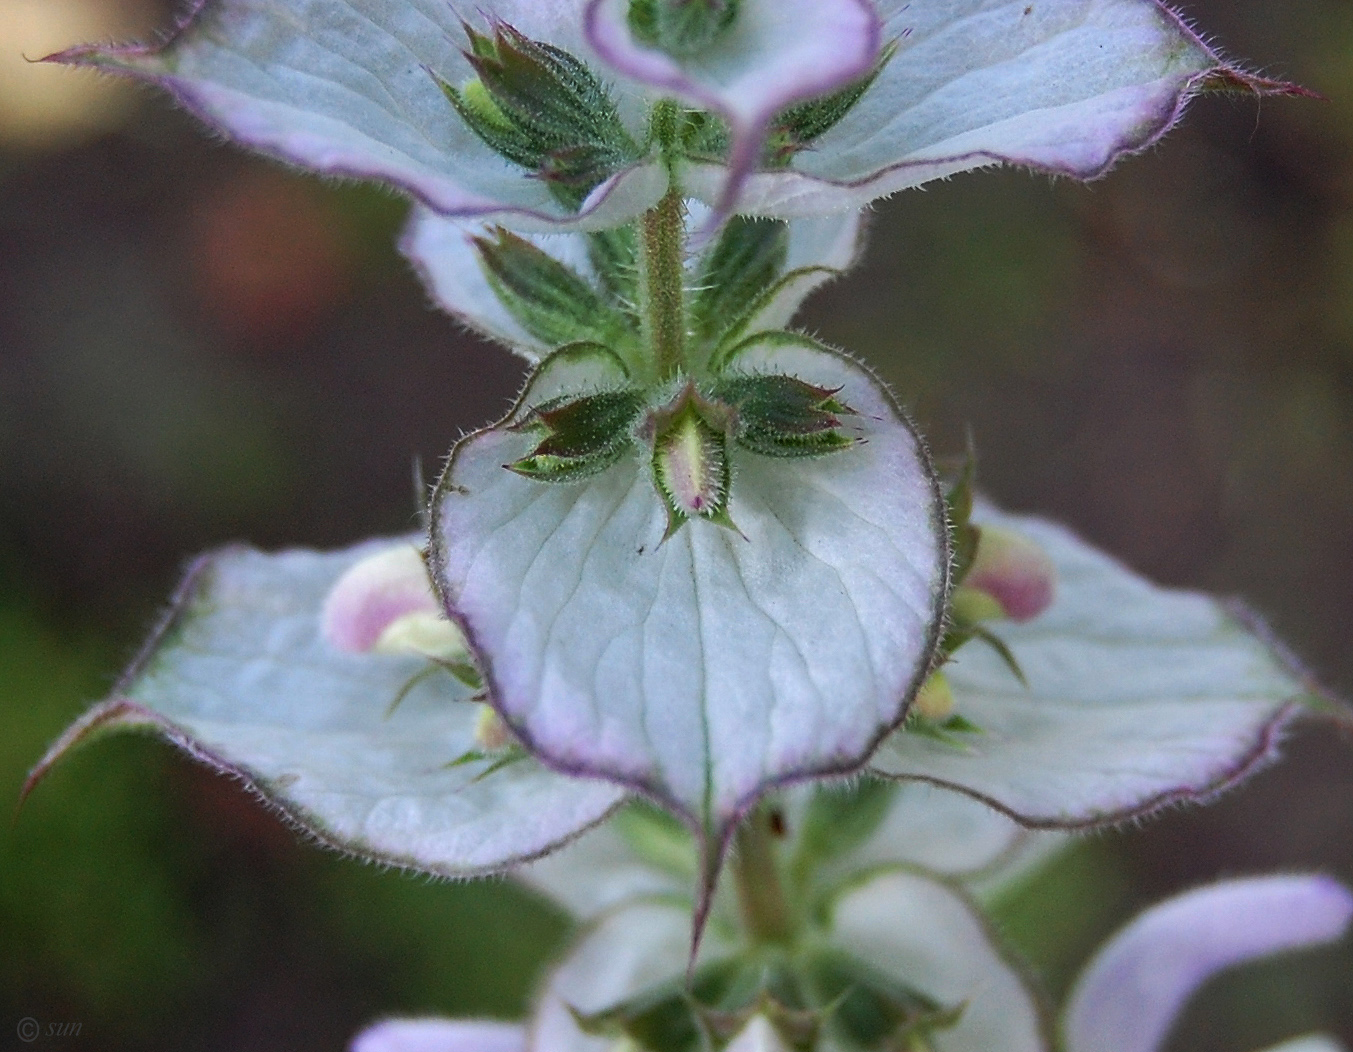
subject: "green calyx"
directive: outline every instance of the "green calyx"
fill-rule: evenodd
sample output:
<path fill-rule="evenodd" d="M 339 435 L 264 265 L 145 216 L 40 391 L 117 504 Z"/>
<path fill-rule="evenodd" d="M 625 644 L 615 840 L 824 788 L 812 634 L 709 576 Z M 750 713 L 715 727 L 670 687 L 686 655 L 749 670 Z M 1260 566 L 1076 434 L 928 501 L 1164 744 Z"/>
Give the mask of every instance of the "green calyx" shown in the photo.
<path fill-rule="evenodd" d="M 651 395 L 636 385 L 574 397 L 560 396 L 530 410 L 511 430 L 541 436 L 530 454 L 505 467 L 531 480 L 553 483 L 577 483 L 606 470 L 628 455 L 647 449 L 651 479 L 668 515 L 665 541 L 691 520 L 703 520 L 738 531 L 728 509 L 734 480 L 730 450 L 735 445 L 753 454 L 777 457 L 821 456 L 849 448 L 858 440 L 840 433 L 841 416 L 854 412 L 836 397 L 837 392 L 779 374 L 727 374 L 704 386 L 688 380 L 660 405 L 651 405 Z"/>
<path fill-rule="evenodd" d="M 628 15 L 630 29 L 636 38 L 649 46 L 663 51 L 677 58 L 689 58 L 707 49 L 732 28 L 738 16 L 739 0 L 631 0 Z"/>
<path fill-rule="evenodd" d="M 464 54 L 478 77 L 459 87 L 437 78 L 448 100 L 478 137 L 499 154 L 544 180 L 557 200 L 571 209 L 577 210 L 590 192 L 613 173 L 638 159 L 639 149 L 619 119 L 617 108 L 605 86 L 584 63 L 562 49 L 527 38 L 510 25 L 496 22 L 491 37 L 464 25 L 470 48 Z"/>
<path fill-rule="evenodd" d="M 956 478 L 945 495 L 952 550 L 952 582 L 948 625 L 940 646 L 940 664 L 931 676 L 943 681 L 943 674 L 937 670 L 965 645 L 975 639 L 991 648 L 1020 683 L 1027 686 L 1025 674 L 1011 649 L 985 622 L 1003 617 L 1000 605 L 983 592 L 962 586 L 972 567 L 981 537 L 981 529 L 971 521 L 974 504 L 975 482 L 975 457 L 970 450 Z M 936 735 L 946 731 L 969 733 L 979 729 L 960 716 L 949 716 L 938 724 L 927 725 L 924 715 L 914 712 L 906 723 L 909 730 Z"/>
<path fill-rule="evenodd" d="M 644 1052 L 705 1052 L 723 1049 L 758 1016 L 790 1050 L 836 1047 L 857 1052 L 934 1052 L 936 1036 L 960 1022 L 963 1004 L 942 1004 L 869 965 L 832 938 L 832 912 L 841 893 L 854 885 L 857 875 L 837 873 L 831 864 L 867 841 L 885 819 L 898 791 L 895 783 L 865 777 L 844 785 L 815 787 L 802 809 L 786 810 L 785 801 L 773 795 L 753 810 L 739 829 L 733 857 L 737 914 L 715 912 L 727 949 L 698 966 L 687 976 L 674 976 L 600 1011 L 573 1014 L 584 1032 Z M 699 858 L 691 832 L 663 811 L 642 803 L 629 805 L 616 816 L 616 829 L 642 860 L 684 882 L 692 878 Z"/>
<path fill-rule="evenodd" d="M 680 200 L 668 197 L 639 221 L 629 225 L 586 234 L 588 263 L 582 271 L 556 259 L 527 238 L 499 229 L 472 239 L 488 283 L 502 306 L 528 333 L 551 348 L 586 342 L 601 343 L 614 350 L 637 380 L 662 382 L 679 374 L 702 377 L 720 372 L 729 350 L 757 330 L 756 318 L 803 269 L 785 273 L 790 245 L 787 222 L 734 216 L 693 265 L 687 264 L 682 242 L 685 217 Z"/>
<path fill-rule="evenodd" d="M 836 397 L 838 391 L 816 386 L 793 377 L 775 374 L 757 375 L 735 374 L 723 377 L 713 388 L 714 396 L 736 410 L 736 440 L 746 449 L 765 456 L 784 457 L 818 456 L 850 448 L 857 440 L 842 433 L 842 417 L 856 412 Z"/>
<path fill-rule="evenodd" d="M 784 272 L 788 253 L 788 225 L 781 221 L 734 216 L 702 259 L 689 304 L 689 328 L 697 341 L 712 344 L 751 308 Z"/>
<path fill-rule="evenodd" d="M 643 395 L 633 388 L 584 396 L 576 399 L 558 398 L 533 409 L 511 430 L 542 434 L 542 439 L 530 455 L 506 466 L 520 475 L 540 482 L 567 483 L 582 481 L 611 467 L 631 448 L 633 426 L 644 405 Z"/>

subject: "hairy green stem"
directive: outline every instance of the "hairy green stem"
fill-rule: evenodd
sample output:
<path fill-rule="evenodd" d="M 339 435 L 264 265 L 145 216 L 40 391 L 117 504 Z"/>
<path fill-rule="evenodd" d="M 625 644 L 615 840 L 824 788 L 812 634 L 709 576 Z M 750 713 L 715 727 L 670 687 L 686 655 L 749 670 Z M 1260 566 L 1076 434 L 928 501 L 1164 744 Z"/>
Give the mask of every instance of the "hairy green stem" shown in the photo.
<path fill-rule="evenodd" d="M 733 869 L 740 907 L 748 935 L 757 943 L 785 943 L 790 941 L 794 932 L 794 924 L 776 856 L 773 812 L 763 805 L 749 815 L 737 831 Z"/>
<path fill-rule="evenodd" d="M 673 377 L 684 363 L 685 343 L 684 266 L 684 206 L 679 192 L 673 187 L 641 220 L 640 287 L 645 342 L 660 379 Z"/>

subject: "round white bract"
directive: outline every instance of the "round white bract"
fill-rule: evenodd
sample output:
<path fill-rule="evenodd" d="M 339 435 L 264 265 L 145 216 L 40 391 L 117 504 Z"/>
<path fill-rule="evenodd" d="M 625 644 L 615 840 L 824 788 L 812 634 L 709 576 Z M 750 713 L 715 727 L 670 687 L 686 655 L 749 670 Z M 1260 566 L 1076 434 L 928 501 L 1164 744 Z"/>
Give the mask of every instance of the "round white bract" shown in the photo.
<path fill-rule="evenodd" d="M 447 605 L 478 655 L 493 702 L 531 750 L 561 769 L 607 777 L 648 789 L 706 829 L 721 829 L 762 790 L 798 776 L 853 769 L 901 717 L 929 662 L 936 641 L 947 579 L 947 547 L 938 491 L 919 441 L 878 381 L 851 360 L 819 349 L 762 347 L 738 355 L 736 370 L 782 372 L 833 390 L 859 414 L 848 421 L 862 440 L 848 450 L 816 458 L 769 458 L 734 449 L 730 514 L 738 530 L 694 519 L 665 541 L 666 513 L 637 455 L 580 484 L 533 482 L 503 468 L 529 453 L 534 439 L 501 426 L 470 436 L 456 448 L 435 499 L 430 560 Z M 563 387 L 568 373 L 555 370 L 550 394 Z"/>

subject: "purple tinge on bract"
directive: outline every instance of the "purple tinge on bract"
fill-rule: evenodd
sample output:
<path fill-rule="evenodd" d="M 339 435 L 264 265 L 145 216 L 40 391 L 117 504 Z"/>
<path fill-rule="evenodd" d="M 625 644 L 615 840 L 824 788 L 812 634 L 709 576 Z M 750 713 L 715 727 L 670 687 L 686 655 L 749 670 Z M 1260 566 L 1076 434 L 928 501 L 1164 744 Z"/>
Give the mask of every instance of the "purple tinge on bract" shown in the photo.
<path fill-rule="evenodd" d="M 706 51 L 679 61 L 633 40 L 624 0 L 573 0 L 554 4 L 495 0 L 474 11 L 572 53 L 612 83 L 621 119 L 635 143 L 648 141 L 648 105 L 657 97 L 671 97 L 722 116 L 732 134 L 727 157 L 674 158 L 682 192 L 715 205 L 715 219 L 731 211 L 786 217 L 847 213 L 889 193 L 974 167 L 1009 163 L 1088 180 L 1101 174 L 1120 157 L 1151 145 L 1177 121 L 1190 96 L 1212 88 L 1264 94 L 1299 93 L 1292 85 L 1260 78 L 1221 58 L 1159 0 L 1040 0 L 1035 4 L 982 3 L 959 8 L 944 0 L 741 0 L 736 23 Z M 543 181 L 505 163 L 455 112 L 437 82 L 460 86 L 474 74 L 462 51 L 468 44 L 453 6 L 436 0 L 199 0 L 160 46 L 73 48 L 51 58 L 156 81 L 209 123 L 248 146 L 322 173 L 388 181 L 444 215 L 487 218 L 523 230 L 593 229 L 627 223 L 656 203 L 668 189 L 668 167 L 653 153 L 611 174 L 573 214 L 553 199 Z M 864 95 L 837 123 L 779 169 L 758 170 L 767 124 L 784 107 L 841 87 L 869 73 L 884 43 L 897 49 Z"/>

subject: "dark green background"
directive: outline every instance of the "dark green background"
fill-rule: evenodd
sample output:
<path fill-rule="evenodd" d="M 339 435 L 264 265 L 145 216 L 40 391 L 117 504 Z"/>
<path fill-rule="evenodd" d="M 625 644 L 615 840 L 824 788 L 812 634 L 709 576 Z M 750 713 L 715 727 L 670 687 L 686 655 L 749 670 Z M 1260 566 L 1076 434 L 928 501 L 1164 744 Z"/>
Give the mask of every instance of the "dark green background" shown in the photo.
<path fill-rule="evenodd" d="M 1188 10 L 1232 52 L 1325 93 L 1329 101 L 1203 99 L 1168 142 L 1088 187 L 1012 172 L 975 173 L 877 205 L 866 265 L 811 303 L 806 325 L 865 356 L 895 384 L 942 454 L 960 453 L 971 427 L 986 489 L 1009 507 L 1057 516 L 1157 580 L 1246 596 L 1331 687 L 1353 689 L 1353 3 L 1343 0 L 1210 0 Z M 412 463 L 435 465 L 457 435 L 502 411 L 521 378 L 520 364 L 437 315 L 390 246 L 403 206 L 379 192 L 303 179 L 224 146 L 150 95 L 122 131 L 59 150 L 0 153 L 0 802 L 15 797 L 24 772 L 67 721 L 103 694 L 151 621 L 186 555 L 229 540 L 332 546 L 414 523 Z M 373 868 L 307 846 L 237 789 L 150 740 L 106 741 L 62 764 L 0 838 L 0 1048 L 11 1047 L 18 1018 L 81 1023 L 80 1036 L 42 1044 L 96 1050 L 337 1050 L 358 1026 L 385 1011 L 519 1014 L 541 964 L 563 944 L 563 919 L 502 881 L 455 887 Z M 1178 810 L 1133 830 L 1094 836 L 1008 913 L 1009 928 L 1060 990 L 1091 946 L 1139 905 L 1214 876 L 1319 866 L 1353 881 L 1353 743 L 1321 728 L 1290 741 L 1287 762 L 1212 808 Z M 1236 973 L 1193 1004 L 1171 1050 L 1246 1052 L 1305 1028 L 1328 1027 L 1353 1043 L 1353 951 L 1349 946 Z"/>

